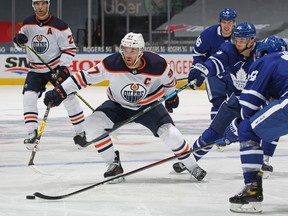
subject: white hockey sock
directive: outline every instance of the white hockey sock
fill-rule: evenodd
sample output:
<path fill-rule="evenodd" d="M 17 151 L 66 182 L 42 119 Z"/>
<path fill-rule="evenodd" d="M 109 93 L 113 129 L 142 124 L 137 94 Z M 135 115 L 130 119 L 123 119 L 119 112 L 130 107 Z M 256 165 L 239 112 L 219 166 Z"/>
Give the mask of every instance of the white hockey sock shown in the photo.
<path fill-rule="evenodd" d="M 176 155 L 183 153 L 184 153 L 190 150 L 190 146 L 189 145 L 184 139 L 181 133 L 180 132 L 174 125 L 170 124 L 165 124 L 160 127 L 158 131 L 158 134 L 162 142 L 166 144 L 173 152 Z M 192 171 L 196 167 L 198 166 L 194 157 L 193 154 L 188 154 L 187 156 L 181 157 L 179 159 L 185 166 L 188 169 Z"/>
<path fill-rule="evenodd" d="M 38 127 L 38 110 L 37 105 L 38 95 L 36 92 L 32 91 L 26 91 L 23 96 L 23 104 L 24 120 L 26 129 L 28 134 L 33 132 L 36 128 L 37 131 Z"/>

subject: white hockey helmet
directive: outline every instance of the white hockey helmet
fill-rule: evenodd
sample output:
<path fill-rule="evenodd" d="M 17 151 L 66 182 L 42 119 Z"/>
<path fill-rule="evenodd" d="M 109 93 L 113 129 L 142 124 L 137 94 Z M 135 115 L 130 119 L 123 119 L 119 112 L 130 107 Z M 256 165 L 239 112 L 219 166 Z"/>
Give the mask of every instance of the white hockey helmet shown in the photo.
<path fill-rule="evenodd" d="M 32 0 L 32 6 L 35 12 L 35 10 L 34 3 L 37 2 L 43 1 L 48 3 L 48 9 L 50 6 L 50 0 Z"/>
<path fill-rule="evenodd" d="M 127 33 L 121 41 L 120 48 L 119 52 L 120 52 L 125 62 L 125 58 L 123 52 L 123 47 L 139 48 L 138 49 L 138 55 L 136 60 L 134 64 L 135 65 L 141 57 L 143 54 L 144 49 L 145 45 L 144 39 L 141 33 L 137 33 L 129 32 L 131 33 Z"/>

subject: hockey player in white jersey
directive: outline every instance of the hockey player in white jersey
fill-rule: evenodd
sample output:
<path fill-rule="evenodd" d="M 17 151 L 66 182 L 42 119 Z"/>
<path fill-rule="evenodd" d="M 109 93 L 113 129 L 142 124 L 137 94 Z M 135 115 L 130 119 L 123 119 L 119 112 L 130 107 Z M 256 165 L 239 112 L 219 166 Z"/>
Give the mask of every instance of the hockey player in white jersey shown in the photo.
<path fill-rule="evenodd" d="M 121 41 L 120 51 L 107 57 L 100 63 L 86 71 L 80 71 L 52 90 L 46 93 L 44 101 L 46 105 L 51 102 L 56 106 L 60 104 L 70 93 L 86 87 L 91 84 L 98 83 L 104 80 L 110 81 L 107 91 L 109 99 L 97 108 L 93 114 L 86 118 L 86 124 L 87 138 L 91 139 L 98 137 L 104 133 L 106 128 L 111 128 L 115 125 L 124 121 L 150 106 L 162 97 L 171 94 L 175 89 L 176 81 L 174 72 L 164 58 L 155 53 L 149 52 L 144 52 L 145 43 L 142 34 L 129 32 Z M 179 100 L 177 94 L 175 96 L 165 101 L 165 107 L 161 104 L 133 121 L 139 123 L 147 128 L 157 137 L 172 150 L 175 155 L 187 152 L 190 148 L 180 132 L 174 125 L 172 120 L 168 112 L 172 112 L 174 108 L 178 108 Z M 119 152 L 114 150 L 113 144 L 111 139 L 108 135 L 94 144 L 100 154 L 105 162 L 109 165 L 108 170 L 104 173 L 104 177 L 110 177 L 123 173 L 123 169 L 120 163 Z M 206 172 L 198 166 L 192 154 L 189 154 L 178 158 L 187 166 L 189 172 L 200 182 L 205 176 Z"/>
<path fill-rule="evenodd" d="M 50 81 L 54 86 L 61 82 L 70 76 L 70 73 L 68 69 L 76 53 L 76 46 L 75 46 L 71 30 L 66 23 L 56 17 L 49 14 L 50 0 L 32 0 L 32 6 L 35 12 L 35 15 L 30 16 L 25 19 L 19 32 L 14 38 L 15 47 L 19 50 L 26 47 L 26 45 L 32 48 L 41 58 L 41 59 L 57 72 L 55 75 L 37 56 L 28 50 L 27 53 L 27 57 L 29 61 L 29 71 L 26 78 L 23 90 L 23 103 L 24 119 L 27 132 L 27 137 L 24 141 L 24 143 L 28 149 L 32 148 L 37 137 L 38 119 L 38 111 L 37 102 L 46 88 L 46 84 Z M 70 94 L 63 103 L 68 113 L 70 119 L 75 129 L 76 135 L 74 138 L 75 144 L 80 137 L 85 138 L 84 119 L 85 121 L 83 111 L 75 94 Z"/>

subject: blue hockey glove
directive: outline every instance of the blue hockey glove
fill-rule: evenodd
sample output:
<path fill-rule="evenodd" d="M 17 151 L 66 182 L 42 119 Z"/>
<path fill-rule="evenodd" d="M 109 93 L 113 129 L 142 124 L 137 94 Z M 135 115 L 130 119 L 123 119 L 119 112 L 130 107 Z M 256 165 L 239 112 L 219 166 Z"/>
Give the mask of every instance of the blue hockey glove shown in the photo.
<path fill-rule="evenodd" d="M 173 113 L 173 109 L 177 108 L 179 104 L 179 98 L 177 94 L 176 95 L 169 99 L 165 101 L 165 107 L 169 113 Z"/>
<path fill-rule="evenodd" d="M 60 105 L 61 103 L 67 96 L 66 92 L 64 90 L 60 84 L 58 87 L 57 85 L 54 89 L 47 92 L 46 92 L 44 100 L 44 103 L 47 107 L 49 103 L 50 101 L 52 107 Z"/>
<path fill-rule="evenodd" d="M 69 76 L 70 78 L 70 73 L 68 68 L 65 66 L 57 66 L 55 70 L 56 72 L 56 74 L 53 74 L 53 77 L 56 81 L 59 86 L 62 82 L 64 82 Z"/>
<path fill-rule="evenodd" d="M 188 77 L 188 82 L 190 82 L 196 79 L 196 81 L 195 85 L 198 87 L 200 87 L 203 83 L 207 76 L 209 72 L 207 68 L 203 65 L 199 63 L 196 63 L 190 71 Z"/>
<path fill-rule="evenodd" d="M 238 127 L 240 123 L 243 120 L 240 118 L 235 118 L 226 129 L 224 133 L 224 142 L 228 145 L 234 142 L 237 142 L 239 140 L 238 135 Z"/>
<path fill-rule="evenodd" d="M 16 43 L 19 47 L 24 47 L 25 45 L 28 41 L 28 39 L 26 35 L 21 33 L 17 34 L 16 34 L 13 40 L 15 44 Z"/>

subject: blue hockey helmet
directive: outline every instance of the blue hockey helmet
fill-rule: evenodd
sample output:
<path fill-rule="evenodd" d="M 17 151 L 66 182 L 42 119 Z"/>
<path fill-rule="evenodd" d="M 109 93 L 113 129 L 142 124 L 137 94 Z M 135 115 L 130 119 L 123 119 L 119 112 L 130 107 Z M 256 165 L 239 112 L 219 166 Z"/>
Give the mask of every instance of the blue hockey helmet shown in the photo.
<path fill-rule="evenodd" d="M 266 54 L 272 53 L 275 52 L 287 51 L 287 45 L 285 41 L 281 38 L 278 37 L 274 35 L 272 35 L 265 39 L 261 42 L 260 41 L 258 46 L 257 46 L 255 54 L 256 58 L 257 59 L 262 57 Z"/>
<path fill-rule="evenodd" d="M 220 21 L 223 20 L 235 20 L 237 17 L 236 11 L 233 9 L 226 8 L 224 9 L 220 12 L 219 17 Z"/>
<path fill-rule="evenodd" d="M 256 29 L 254 25 L 250 23 L 244 22 L 242 22 L 235 26 L 235 28 L 233 30 L 232 37 L 234 38 L 236 37 L 241 38 L 245 38 L 249 39 L 257 37 L 256 36 Z"/>

